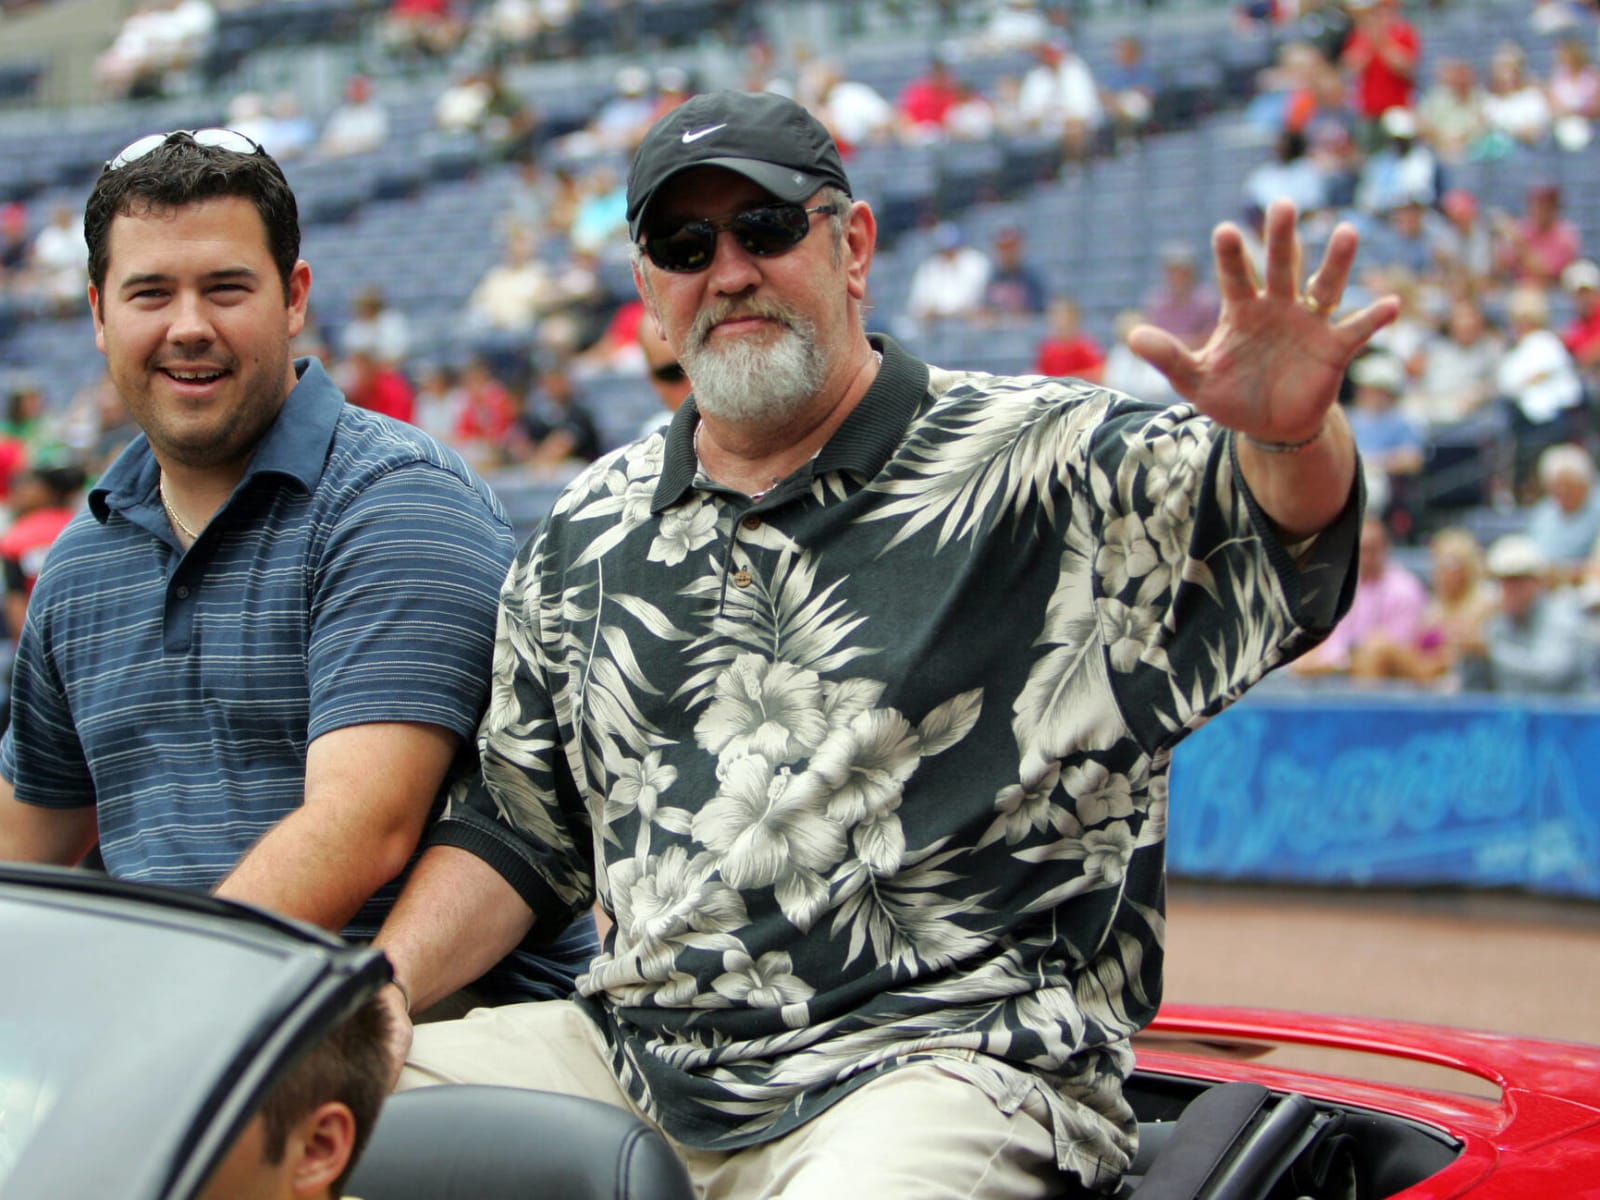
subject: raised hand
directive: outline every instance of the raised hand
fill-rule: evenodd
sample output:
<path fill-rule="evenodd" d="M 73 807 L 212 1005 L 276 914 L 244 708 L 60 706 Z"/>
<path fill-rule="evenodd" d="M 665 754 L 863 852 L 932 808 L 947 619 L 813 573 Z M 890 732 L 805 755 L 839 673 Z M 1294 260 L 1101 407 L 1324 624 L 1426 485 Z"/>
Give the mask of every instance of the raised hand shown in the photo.
<path fill-rule="evenodd" d="M 1322 263 L 1300 289 L 1301 249 L 1293 203 L 1278 199 L 1266 215 L 1266 283 L 1258 280 L 1237 227 L 1227 222 L 1214 229 L 1212 245 L 1222 306 L 1218 324 L 1205 345 L 1192 351 L 1167 332 L 1145 324 L 1130 332 L 1128 346 L 1167 377 L 1177 393 L 1222 425 L 1268 443 L 1296 443 L 1316 435 L 1337 396 L 1346 367 L 1376 331 L 1397 317 L 1399 301 L 1388 296 L 1335 321 L 1360 240 L 1353 226 L 1342 222 L 1330 236 Z"/>

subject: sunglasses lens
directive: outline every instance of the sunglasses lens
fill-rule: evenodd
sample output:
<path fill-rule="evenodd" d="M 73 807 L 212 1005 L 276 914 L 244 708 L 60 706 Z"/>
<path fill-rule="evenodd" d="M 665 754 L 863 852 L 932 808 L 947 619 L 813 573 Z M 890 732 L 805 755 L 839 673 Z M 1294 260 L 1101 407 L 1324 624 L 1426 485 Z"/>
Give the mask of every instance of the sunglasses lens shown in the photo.
<path fill-rule="evenodd" d="M 810 226 L 810 211 L 797 204 L 776 204 L 742 211 L 721 224 L 703 220 L 691 220 L 661 234 L 647 235 L 644 241 L 645 252 L 657 267 L 670 272 L 687 273 L 697 272 L 708 267 L 714 255 L 717 234 L 723 229 L 731 230 L 744 251 L 759 257 L 777 256 L 793 248 L 806 237 Z"/>
<path fill-rule="evenodd" d="M 737 215 L 732 222 L 732 229 L 741 246 L 750 253 L 759 256 L 773 256 L 791 249 L 804 239 L 809 228 L 809 216 L 800 205 L 775 205 L 746 211 Z"/>
<path fill-rule="evenodd" d="M 142 157 L 165 143 L 169 135 L 165 134 L 152 134 L 138 139 L 125 148 L 107 164 L 107 170 L 116 170 Z"/>
<path fill-rule="evenodd" d="M 229 129 L 210 128 L 195 131 L 178 130 L 163 134 L 147 135 L 133 142 L 107 163 L 105 169 L 110 172 L 122 168 L 180 137 L 186 138 L 197 145 L 246 155 L 265 154 L 263 147 L 245 135 Z"/>
<path fill-rule="evenodd" d="M 663 383 L 671 384 L 681 382 L 685 377 L 686 373 L 681 364 L 675 362 L 652 368 L 651 372 L 654 378 Z"/>
<path fill-rule="evenodd" d="M 645 251 L 657 266 L 666 271 L 683 273 L 699 271 L 709 266 L 715 247 L 716 232 L 709 222 L 696 220 L 685 223 L 666 233 L 648 236 L 645 241 Z"/>

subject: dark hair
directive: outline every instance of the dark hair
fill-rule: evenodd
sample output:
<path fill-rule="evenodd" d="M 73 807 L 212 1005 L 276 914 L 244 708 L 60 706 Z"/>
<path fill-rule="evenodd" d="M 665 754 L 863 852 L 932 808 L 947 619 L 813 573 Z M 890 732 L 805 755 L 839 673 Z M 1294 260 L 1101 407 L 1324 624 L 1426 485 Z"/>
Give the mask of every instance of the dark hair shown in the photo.
<path fill-rule="evenodd" d="M 263 1121 L 266 1162 L 281 1163 L 292 1125 L 331 1099 L 347 1105 L 354 1116 L 355 1138 L 350 1160 L 331 1188 L 331 1194 L 339 1197 L 367 1142 L 388 1089 L 391 1071 L 387 1045 L 389 1022 L 388 1013 L 374 995 L 330 1032 L 275 1084 L 259 1110 Z"/>
<path fill-rule="evenodd" d="M 292 270 L 299 257 L 300 232 L 296 199 L 277 163 L 267 154 L 245 154 L 199 144 L 180 136 L 117 169 L 102 172 L 88 200 L 84 217 L 84 233 L 88 248 L 88 273 L 97 291 L 103 292 L 108 267 L 110 226 L 116 216 L 167 212 L 210 199 L 235 196 L 251 200 L 262 220 L 271 252 L 287 298 Z"/>

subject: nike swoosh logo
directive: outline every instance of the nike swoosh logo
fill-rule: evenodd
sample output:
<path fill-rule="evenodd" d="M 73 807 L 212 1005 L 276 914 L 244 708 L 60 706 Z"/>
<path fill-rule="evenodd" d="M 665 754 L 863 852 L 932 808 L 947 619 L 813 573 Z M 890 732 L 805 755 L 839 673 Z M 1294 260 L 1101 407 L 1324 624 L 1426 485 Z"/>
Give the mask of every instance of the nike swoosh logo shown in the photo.
<path fill-rule="evenodd" d="M 694 131 L 686 131 L 682 136 L 681 140 L 683 144 L 690 144 L 716 131 L 726 127 L 726 122 Z"/>

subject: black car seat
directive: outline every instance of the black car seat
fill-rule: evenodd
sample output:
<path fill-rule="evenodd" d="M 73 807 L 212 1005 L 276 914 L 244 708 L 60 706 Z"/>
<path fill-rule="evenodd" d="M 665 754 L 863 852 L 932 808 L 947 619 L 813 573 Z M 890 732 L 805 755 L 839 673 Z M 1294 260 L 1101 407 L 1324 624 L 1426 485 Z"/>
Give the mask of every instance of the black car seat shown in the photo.
<path fill-rule="evenodd" d="M 388 1098 L 373 1135 L 346 1189 L 349 1196 L 372 1200 L 694 1200 L 687 1172 L 660 1135 L 630 1113 L 594 1100 L 517 1088 L 474 1085 L 447 1085 L 402 1092 Z"/>

